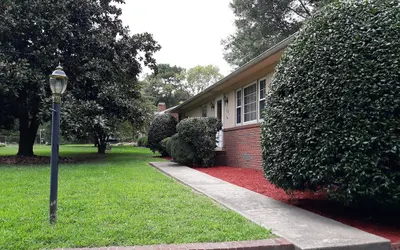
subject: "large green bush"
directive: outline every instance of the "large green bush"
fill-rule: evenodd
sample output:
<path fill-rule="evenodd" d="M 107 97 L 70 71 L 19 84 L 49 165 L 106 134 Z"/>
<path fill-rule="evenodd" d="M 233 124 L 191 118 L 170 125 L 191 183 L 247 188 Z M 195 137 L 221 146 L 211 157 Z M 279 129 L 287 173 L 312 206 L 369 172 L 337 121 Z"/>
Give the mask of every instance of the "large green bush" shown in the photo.
<path fill-rule="evenodd" d="M 158 151 L 162 156 L 168 156 L 168 154 L 165 150 L 160 143 L 164 139 L 168 137 L 170 137 L 176 133 L 176 129 L 177 121 L 171 114 L 160 114 L 162 115 L 157 115 L 152 122 L 149 129 L 148 136 L 148 144 L 150 149 L 154 152 Z"/>
<path fill-rule="evenodd" d="M 285 52 L 277 68 L 266 103 L 265 116 L 262 131 L 263 167 L 267 179 L 285 190 L 326 189 L 331 198 L 347 204 L 374 201 L 381 204 L 400 204 L 400 5 L 398 0 L 364 0 L 360 1 L 336 1 L 316 13 L 305 25 Z"/>
<path fill-rule="evenodd" d="M 174 159 L 176 161 L 180 163 L 189 165 L 214 166 L 216 141 L 216 134 L 222 127 L 221 123 L 217 118 L 205 117 L 203 118 L 188 118 L 181 121 L 177 126 L 177 135 L 176 135 L 170 139 L 174 141 L 170 144 L 171 150 L 171 155 Z"/>
<path fill-rule="evenodd" d="M 192 165 L 195 160 L 195 155 L 196 153 L 194 148 L 188 143 L 180 138 L 178 133 L 171 137 L 167 144 L 167 148 L 170 148 L 170 154 L 176 162 L 177 162 L 184 165 Z"/>

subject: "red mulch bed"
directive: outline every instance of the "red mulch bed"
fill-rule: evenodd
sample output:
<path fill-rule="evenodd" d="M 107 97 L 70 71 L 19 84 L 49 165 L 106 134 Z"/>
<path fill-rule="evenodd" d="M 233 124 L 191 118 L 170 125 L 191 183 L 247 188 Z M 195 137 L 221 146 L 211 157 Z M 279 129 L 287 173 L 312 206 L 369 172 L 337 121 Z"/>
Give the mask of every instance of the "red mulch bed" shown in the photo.
<path fill-rule="evenodd" d="M 327 200 L 325 193 L 301 192 L 295 192 L 290 196 L 286 194 L 283 190 L 276 187 L 265 179 L 261 170 L 248 169 L 235 167 L 218 166 L 210 168 L 194 168 L 197 170 L 239 186 L 246 188 L 269 197 L 313 212 L 335 220 L 359 229 L 388 239 L 394 242 L 400 242 L 400 216 L 398 212 L 391 213 L 380 213 L 372 217 L 366 213 L 359 209 L 350 209 L 333 202 Z"/>

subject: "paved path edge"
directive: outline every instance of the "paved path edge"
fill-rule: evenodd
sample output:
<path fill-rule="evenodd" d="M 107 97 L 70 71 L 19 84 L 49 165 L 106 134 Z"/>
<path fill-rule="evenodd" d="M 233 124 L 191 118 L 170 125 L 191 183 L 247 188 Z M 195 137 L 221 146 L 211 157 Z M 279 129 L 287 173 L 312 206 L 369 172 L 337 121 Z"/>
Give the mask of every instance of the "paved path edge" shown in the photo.
<path fill-rule="evenodd" d="M 398 250 L 397 245 L 391 244 L 388 239 L 387 242 L 383 242 L 371 243 L 361 244 L 337 247 L 319 248 L 321 247 L 302 248 L 293 244 L 295 250 L 332 250 L 340 249 L 347 250 L 355 250 L 376 249 L 380 249 L 378 250 L 385 249 Z M 154 168 L 164 174 L 183 184 L 204 195 L 216 202 L 227 208 L 232 210 L 249 220 L 257 224 L 266 228 L 267 229 L 271 229 L 263 224 L 257 221 L 245 214 L 231 206 L 211 196 L 199 189 L 195 186 L 185 182 L 165 171 L 160 167 L 157 166 L 158 163 L 164 163 L 162 162 L 150 162 L 149 164 Z M 276 232 L 272 232 L 276 235 L 280 237 L 285 238 L 285 236 L 280 234 Z M 236 185 L 230 184 L 238 187 L 240 187 Z M 188 168 L 190 167 L 182 166 Z M 198 171 L 193 169 L 192 169 L 194 171 Z"/>
<path fill-rule="evenodd" d="M 272 239 L 245 241 L 221 242 L 209 243 L 198 243 L 176 244 L 168 244 L 154 245 L 140 246 L 110 247 L 88 248 L 60 248 L 54 250 L 295 250 L 294 245 L 282 238 L 274 238 Z"/>

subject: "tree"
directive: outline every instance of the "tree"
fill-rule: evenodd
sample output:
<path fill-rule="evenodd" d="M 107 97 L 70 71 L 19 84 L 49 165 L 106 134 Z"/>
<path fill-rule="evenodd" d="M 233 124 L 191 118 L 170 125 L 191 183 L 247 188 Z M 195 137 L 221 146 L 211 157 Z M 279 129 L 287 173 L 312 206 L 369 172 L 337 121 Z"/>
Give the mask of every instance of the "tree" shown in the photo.
<path fill-rule="evenodd" d="M 138 100 L 137 105 L 140 116 L 139 114 L 129 121 L 131 124 L 133 129 L 134 137 L 136 137 L 140 135 L 147 134 L 150 125 L 152 120 L 153 120 L 156 113 L 157 108 L 154 104 L 153 97 L 149 96 L 147 96 L 142 93 L 142 97 Z"/>
<path fill-rule="evenodd" d="M 73 136 L 76 138 L 85 138 L 89 139 L 94 138 L 97 146 L 99 154 L 105 154 L 106 146 L 111 137 L 117 137 L 121 136 L 121 130 L 127 127 L 132 130 L 130 132 L 130 137 L 132 137 L 136 129 L 146 125 L 150 116 L 154 111 L 155 107 L 151 108 L 147 106 L 145 101 L 140 97 L 132 95 L 123 95 L 120 93 L 112 97 L 105 95 L 105 99 L 80 101 L 72 100 L 69 99 L 65 104 L 62 122 L 63 134 L 66 136 Z M 124 130 L 123 134 L 128 134 Z"/>
<path fill-rule="evenodd" d="M 69 77 L 69 85 L 67 90 L 70 94 L 65 100 L 71 102 L 76 101 L 76 109 L 72 110 L 76 116 L 81 115 L 77 110 L 86 108 L 96 110 L 107 106 L 107 110 L 117 109 L 121 106 L 129 107 L 121 98 L 117 104 L 111 102 L 117 99 L 115 95 L 120 87 L 128 92 L 125 96 L 133 97 L 131 91 L 138 91 L 136 87 L 128 91 L 132 86 L 136 77 L 141 71 L 140 60 L 154 69 L 155 61 L 151 55 L 160 48 L 148 33 L 129 36 L 129 30 L 124 28 L 120 19 L 121 9 L 114 4 L 124 2 L 120 0 L 108 0 L 96 1 L 86 0 L 80 1 L 68 0 L 55 2 L 50 0 L 35 0 L 31 1 L 8 1 L 0 6 L 0 81 L 7 84 L 0 86 L 0 104 L 2 116 L 0 120 L 1 126 L 9 126 L 13 119 L 19 119 L 20 137 L 18 155 L 33 156 L 33 146 L 39 125 L 43 121 L 49 120 L 50 114 L 51 95 L 48 83 L 48 76 L 60 61 Z M 83 107 L 78 107 L 81 102 Z M 64 119 L 64 124 L 69 121 Z M 100 117 L 98 123 L 102 123 Z"/>
<path fill-rule="evenodd" d="M 109 61 L 102 61 L 95 65 L 88 80 L 97 79 L 90 85 L 85 85 L 83 91 L 87 93 L 97 93 L 97 95 L 81 95 L 82 89 L 73 89 L 66 99 L 65 114 L 62 116 L 63 120 L 63 134 L 72 134 L 79 138 L 94 138 L 98 147 L 98 153 L 105 154 L 106 145 L 111 136 L 115 136 L 119 129 L 119 125 L 127 121 L 134 126 L 139 126 L 145 124 L 149 112 L 152 112 L 140 92 L 141 86 L 136 77 L 141 68 L 136 60 L 137 49 L 134 48 L 140 43 L 137 36 L 118 40 L 115 47 L 108 48 L 114 51 Z M 147 53 L 151 53 L 159 48 L 148 34 L 144 46 L 148 49 Z"/>
<path fill-rule="evenodd" d="M 198 65 L 188 70 L 186 74 L 187 85 L 187 89 L 190 91 L 191 95 L 194 95 L 202 91 L 219 80 L 222 79 L 223 75 L 219 73 L 219 69 L 217 66 L 211 65 L 202 66 Z"/>
<path fill-rule="evenodd" d="M 186 89 L 184 83 L 186 69 L 176 66 L 172 66 L 168 64 L 157 64 L 157 72 L 154 73 L 145 77 L 143 83 L 145 86 L 145 91 L 144 91 L 147 96 L 152 96 L 154 100 L 154 104 L 156 105 L 161 102 L 164 102 L 168 108 L 175 106 L 179 104 L 179 102 L 187 100 L 190 96 L 190 93 Z"/>
<path fill-rule="evenodd" d="M 314 9 L 323 4 L 326 0 L 237 0 L 233 0 L 230 5 L 236 17 L 235 24 L 237 31 L 233 34 L 229 36 L 221 42 L 224 47 L 224 57 L 227 62 L 234 66 L 239 67 L 243 65 L 280 41 L 299 30 L 304 20 L 311 16 Z"/>
<path fill-rule="evenodd" d="M 400 35 L 398 31 L 400 7 L 398 0 L 365 0 L 348 1 L 344 0 L 334 2 L 317 12 L 304 26 L 286 50 L 277 68 L 271 84 L 271 92 L 267 95 L 261 143 L 263 154 L 263 166 L 267 179 L 284 190 L 326 190 L 331 198 L 346 204 L 360 204 L 370 206 L 375 202 L 381 205 L 400 205 L 400 70 Z"/>

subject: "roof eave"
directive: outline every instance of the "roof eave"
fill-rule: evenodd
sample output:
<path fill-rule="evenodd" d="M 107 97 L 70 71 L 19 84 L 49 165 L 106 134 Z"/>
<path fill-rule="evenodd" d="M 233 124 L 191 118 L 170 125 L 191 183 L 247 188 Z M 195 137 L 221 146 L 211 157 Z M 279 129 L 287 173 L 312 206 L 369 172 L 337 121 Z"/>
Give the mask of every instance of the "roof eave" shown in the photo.
<path fill-rule="evenodd" d="M 296 34 L 293 34 L 267 50 L 258 56 L 254 58 L 225 77 L 196 95 L 190 98 L 184 102 L 171 109 L 170 112 L 176 112 L 186 106 L 191 102 L 199 98 L 205 94 L 211 91 L 215 88 L 217 87 L 248 69 L 265 59 L 279 51 L 285 48 L 294 38 Z"/>

